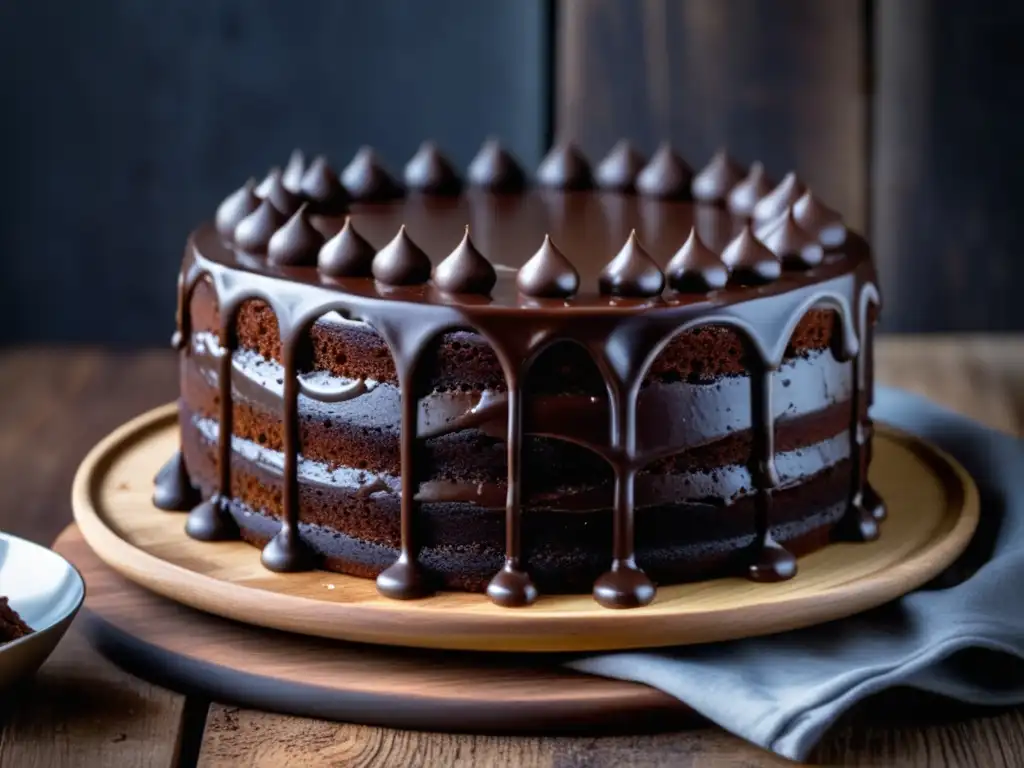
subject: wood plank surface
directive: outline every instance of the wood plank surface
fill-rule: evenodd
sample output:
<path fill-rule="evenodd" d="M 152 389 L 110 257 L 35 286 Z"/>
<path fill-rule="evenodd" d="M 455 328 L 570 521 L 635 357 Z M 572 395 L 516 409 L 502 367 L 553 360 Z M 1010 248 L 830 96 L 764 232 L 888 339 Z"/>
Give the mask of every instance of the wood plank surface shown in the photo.
<path fill-rule="evenodd" d="M 577 738 L 506 738 L 406 732 L 315 721 L 213 706 L 203 735 L 204 705 L 128 677 L 86 647 L 74 628 L 29 690 L 0 712 L 0 766 L 193 765 L 192 743 L 204 737 L 198 763 L 208 766 L 347 765 L 370 766 L 412 765 L 639 766 L 726 766 L 789 765 L 714 727 L 701 727 L 674 734 Z M 127 355 L 91 350 L 25 349 L 0 352 L 0 528 L 46 542 L 70 520 L 69 487 L 76 466 L 92 444 L 126 419 L 175 396 L 177 388 L 173 355 L 164 351 Z M 1024 717 L 1019 710 L 995 712 L 889 697 L 835 730 L 816 753 L 814 763 L 892 766 L 1020 766 L 1024 757 Z M 877 346 L 878 381 L 910 389 L 996 428 L 1024 435 L 1024 336 L 948 337 L 884 337 Z"/>
<path fill-rule="evenodd" d="M 868 118 L 866 88 L 865 2 L 861 0 L 790 0 L 783 4 L 768 0 L 561 0 L 557 4 L 555 135 L 576 140 L 595 162 L 621 137 L 628 137 L 649 153 L 659 142 L 670 139 L 690 164 L 700 168 L 722 144 L 744 163 L 761 160 L 775 179 L 794 169 L 857 229 L 865 228 Z"/>

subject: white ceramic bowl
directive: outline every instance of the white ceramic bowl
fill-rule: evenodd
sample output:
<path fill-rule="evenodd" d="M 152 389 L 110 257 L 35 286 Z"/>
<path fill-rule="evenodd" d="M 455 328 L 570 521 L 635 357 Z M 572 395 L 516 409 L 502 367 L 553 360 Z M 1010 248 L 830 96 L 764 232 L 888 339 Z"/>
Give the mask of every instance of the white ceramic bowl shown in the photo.
<path fill-rule="evenodd" d="M 33 674 L 48 657 L 61 639 L 84 601 L 86 585 L 77 570 L 61 556 L 46 548 L 11 535 L 0 533 L 0 596 L 8 596 L 11 606 L 34 631 L 30 635 L 0 646 L 0 691 L 10 684 Z"/>

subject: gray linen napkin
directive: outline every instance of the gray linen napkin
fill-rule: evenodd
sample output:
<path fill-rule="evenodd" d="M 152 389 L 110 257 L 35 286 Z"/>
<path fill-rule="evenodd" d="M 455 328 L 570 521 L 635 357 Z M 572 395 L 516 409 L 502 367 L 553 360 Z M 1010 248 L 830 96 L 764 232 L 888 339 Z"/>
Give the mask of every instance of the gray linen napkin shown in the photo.
<path fill-rule="evenodd" d="M 729 731 L 791 760 L 803 760 L 841 714 L 865 697 L 892 686 L 908 686 L 971 703 L 1001 705 L 1024 702 L 1024 442 L 990 430 L 916 396 L 897 390 L 878 388 L 873 417 L 927 439 L 954 455 L 976 479 L 982 496 L 982 522 L 968 551 L 948 572 L 927 587 L 873 611 L 825 625 L 762 638 L 653 651 L 604 654 L 570 662 L 571 668 L 596 675 L 642 682 L 669 693 Z"/>

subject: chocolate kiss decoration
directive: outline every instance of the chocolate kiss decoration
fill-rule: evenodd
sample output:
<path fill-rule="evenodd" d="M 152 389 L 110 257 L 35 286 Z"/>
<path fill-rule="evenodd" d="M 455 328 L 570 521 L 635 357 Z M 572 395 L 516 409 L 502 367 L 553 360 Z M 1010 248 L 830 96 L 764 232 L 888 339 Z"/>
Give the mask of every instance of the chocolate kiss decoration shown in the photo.
<path fill-rule="evenodd" d="M 301 203 L 300 198 L 284 187 L 282 172 L 278 169 L 274 169 L 265 181 L 267 185 L 264 199 L 270 202 L 282 213 L 286 216 L 290 216 L 297 211 Z"/>
<path fill-rule="evenodd" d="M 318 268 L 321 273 L 333 277 L 368 277 L 372 274 L 371 267 L 376 251 L 371 244 L 356 231 L 351 222 L 351 217 L 346 217 L 344 225 L 341 230 L 323 245 L 318 254 Z"/>
<path fill-rule="evenodd" d="M 729 272 L 721 258 L 707 247 L 700 238 L 695 228 L 691 228 L 688 239 L 668 263 L 666 270 L 669 285 L 673 290 L 683 293 L 703 293 L 724 288 L 728 282 Z"/>
<path fill-rule="evenodd" d="M 653 197 L 682 199 L 690 197 L 693 172 L 689 165 L 675 152 L 668 143 L 663 143 L 658 149 L 636 178 L 636 189 L 640 194 Z"/>
<path fill-rule="evenodd" d="M 304 175 L 306 171 L 306 166 L 304 153 L 299 149 L 295 149 L 292 153 L 286 166 L 282 174 L 282 183 L 286 189 L 296 195 L 300 194 Z"/>
<path fill-rule="evenodd" d="M 394 239 L 378 252 L 372 262 L 371 269 L 374 278 L 381 283 L 391 286 L 402 286 L 423 284 L 429 280 L 431 273 L 431 262 L 427 256 L 411 239 L 407 233 L 405 225 L 402 225 Z"/>
<path fill-rule="evenodd" d="M 270 200 L 261 200 L 256 210 L 240 221 L 234 231 L 233 239 L 236 246 L 244 251 L 252 253 L 260 253 L 265 252 L 272 236 L 286 221 L 287 217 L 272 204 Z"/>
<path fill-rule="evenodd" d="M 757 238 L 782 261 L 784 267 L 799 268 L 809 268 L 820 264 L 824 255 L 823 248 L 814 236 L 801 228 L 794 219 L 793 206 L 777 219 L 768 223 L 757 231 Z"/>
<path fill-rule="evenodd" d="M 555 145 L 543 160 L 538 168 L 536 177 L 539 185 L 553 189 L 570 190 L 586 189 L 592 187 L 592 178 L 589 163 L 579 150 L 572 143 L 566 142 Z"/>
<path fill-rule="evenodd" d="M 779 217 L 802 196 L 806 189 L 805 185 L 801 182 L 794 172 L 789 172 L 776 187 L 758 201 L 753 210 L 753 218 L 759 222 L 767 222 Z"/>
<path fill-rule="evenodd" d="M 404 178 L 407 188 L 414 189 L 433 195 L 457 195 L 461 189 L 461 181 L 452 165 L 432 141 L 423 143 L 417 152 L 404 168 Z"/>
<path fill-rule="evenodd" d="M 753 285 L 771 282 L 779 278 L 782 270 L 782 264 L 774 254 L 755 237 L 749 221 L 739 234 L 726 246 L 721 255 L 721 259 L 731 271 L 731 281 L 743 285 Z"/>
<path fill-rule="evenodd" d="M 279 166 L 274 166 L 257 186 L 256 185 L 255 192 L 256 196 L 261 199 L 265 199 L 271 188 L 275 177 L 280 176 L 282 172 Z"/>
<path fill-rule="evenodd" d="M 595 170 L 594 177 L 598 187 L 606 190 L 624 192 L 632 190 L 637 176 L 643 168 L 645 161 L 644 157 L 638 152 L 628 140 L 623 139 L 618 142 L 598 165 Z"/>
<path fill-rule="evenodd" d="M 308 168 L 301 179 L 300 188 L 301 194 L 310 204 L 311 212 L 323 214 L 335 214 L 343 212 L 348 202 L 348 194 L 324 156 L 318 156 Z"/>
<path fill-rule="evenodd" d="M 261 202 L 254 192 L 256 184 L 254 179 L 249 179 L 245 185 L 230 195 L 218 206 L 215 217 L 216 230 L 225 238 L 229 239 L 233 237 L 235 229 L 240 221 L 257 209 Z"/>
<path fill-rule="evenodd" d="M 449 293 L 457 293 L 489 295 L 497 280 L 497 275 L 492 265 L 478 250 L 470 239 L 469 227 L 467 225 L 464 237 L 454 251 L 435 268 L 433 278 L 435 285 L 442 291 Z"/>
<path fill-rule="evenodd" d="M 316 264 L 317 254 L 324 242 L 324 237 L 311 223 L 309 219 L 308 204 L 303 204 L 293 216 L 270 238 L 267 251 L 268 263 L 284 266 L 312 266 Z"/>
<path fill-rule="evenodd" d="M 836 248 L 846 241 L 847 231 L 839 214 L 822 203 L 809 190 L 793 205 L 793 216 L 797 224 L 804 230 L 817 237 L 820 243 L 827 248 Z"/>
<path fill-rule="evenodd" d="M 744 171 L 728 154 L 725 149 L 720 149 L 712 158 L 708 164 L 694 177 L 691 187 L 693 198 L 699 201 L 709 203 L 724 202 L 728 194 L 744 177 Z"/>
<path fill-rule="evenodd" d="M 383 166 L 372 148 L 363 146 L 342 173 L 341 178 L 342 183 L 352 197 L 362 201 L 382 201 L 401 196 L 402 191 L 399 185 Z"/>
<path fill-rule="evenodd" d="M 757 202 L 771 191 L 773 184 L 767 176 L 763 165 L 758 161 L 751 165 L 746 177 L 732 188 L 727 197 L 727 207 L 734 215 L 749 217 L 752 213 Z"/>
<path fill-rule="evenodd" d="M 605 267 L 599 277 L 599 285 L 601 294 L 625 297 L 652 297 L 661 294 L 665 285 L 665 275 L 638 241 L 635 230 L 632 230 L 626 243 L 618 253 Z"/>
<path fill-rule="evenodd" d="M 520 191 L 525 185 L 525 173 L 510 153 L 503 148 L 497 140 L 489 139 L 468 166 L 467 177 L 471 185 L 499 193 Z"/>
<path fill-rule="evenodd" d="M 549 235 L 545 235 L 544 242 L 538 251 L 519 269 L 516 279 L 517 287 L 523 295 L 535 298 L 568 298 L 578 291 L 580 279 L 576 270 L 572 264 L 553 243 Z"/>

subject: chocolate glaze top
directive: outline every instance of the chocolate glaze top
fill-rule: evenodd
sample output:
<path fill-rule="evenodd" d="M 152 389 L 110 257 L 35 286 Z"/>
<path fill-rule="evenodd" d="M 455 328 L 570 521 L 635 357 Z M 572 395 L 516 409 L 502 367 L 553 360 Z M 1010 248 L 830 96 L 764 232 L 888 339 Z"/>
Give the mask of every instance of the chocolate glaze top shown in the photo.
<path fill-rule="evenodd" d="M 341 280 L 341 272 L 268 265 L 262 269 L 280 273 L 299 283 L 318 284 L 358 296 L 419 303 L 471 304 L 482 311 L 511 307 L 533 312 L 549 304 L 521 290 L 516 283 L 517 271 L 540 250 L 548 235 L 579 281 L 566 310 L 617 313 L 640 311 L 651 306 L 652 298 L 601 295 L 599 276 L 635 231 L 644 251 L 663 273 L 694 228 L 705 246 L 720 257 L 748 220 L 719 206 L 595 190 L 567 191 L 533 187 L 516 194 L 498 194 L 472 187 L 456 197 L 413 195 L 382 202 L 351 201 L 347 215 L 310 215 L 310 223 L 329 240 L 343 229 L 347 217 L 367 246 L 359 245 L 360 253 L 382 249 L 395 239 L 402 227 L 422 258 L 416 257 L 415 288 L 383 290 L 371 280 Z M 771 293 L 780 293 L 849 271 L 870 260 L 868 247 L 860 237 L 850 232 L 842 246 L 833 250 L 821 265 L 809 270 L 785 269 L 771 283 L 754 288 L 734 284 L 715 294 L 714 303 L 733 303 Z M 430 264 L 439 265 L 461 242 L 469 225 L 475 247 L 492 264 L 498 278 L 489 296 L 455 295 L 445 297 L 429 282 Z M 211 223 L 197 230 L 192 243 L 206 259 L 248 271 L 261 271 L 260 266 L 236 255 L 230 244 L 223 243 Z M 262 226 L 236 228 L 236 235 L 254 227 L 251 252 L 262 253 L 272 234 L 262 224 L 278 229 L 286 222 L 267 204 L 249 216 L 245 223 Z M 676 293 L 666 290 L 655 302 L 668 307 L 706 302 L 708 297 L 701 293 Z M 555 290 L 552 306 L 563 307 L 564 290 Z"/>

